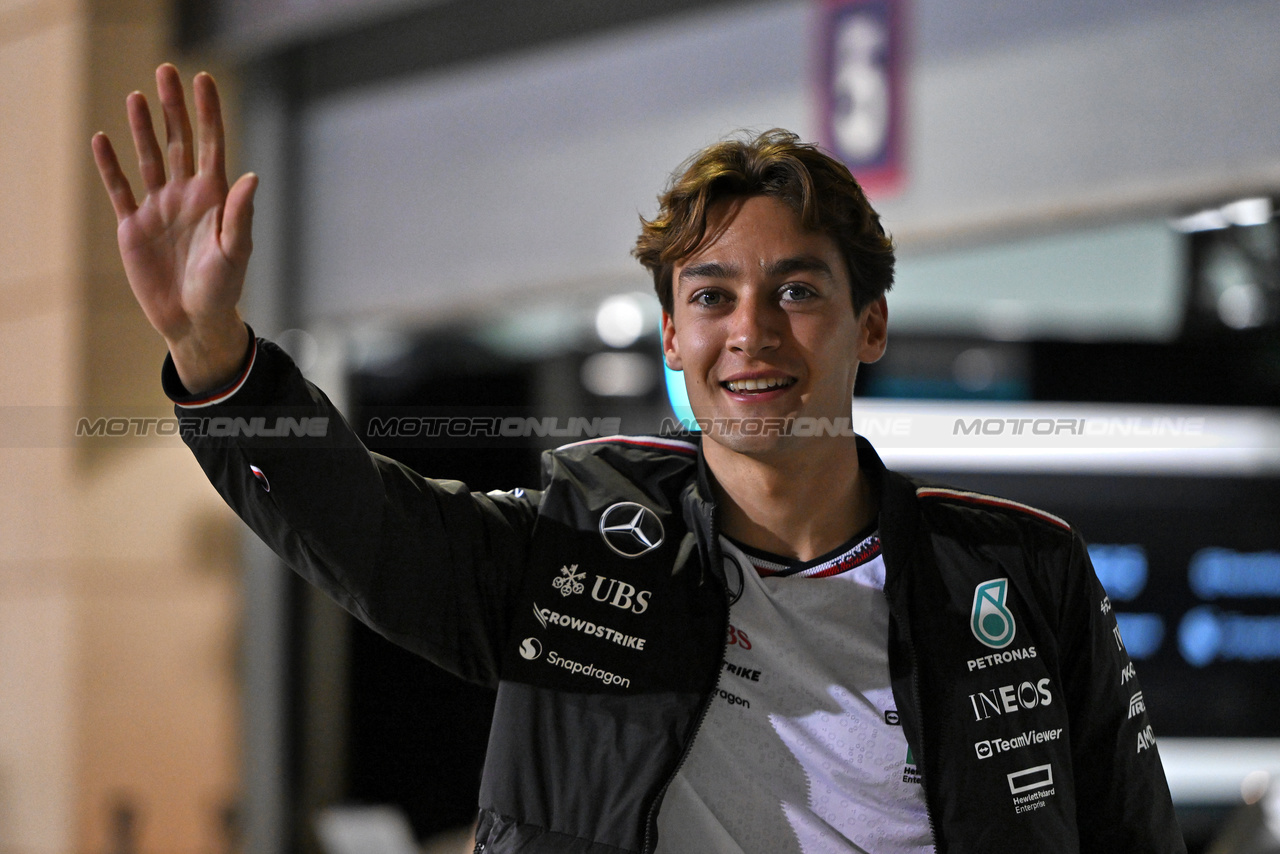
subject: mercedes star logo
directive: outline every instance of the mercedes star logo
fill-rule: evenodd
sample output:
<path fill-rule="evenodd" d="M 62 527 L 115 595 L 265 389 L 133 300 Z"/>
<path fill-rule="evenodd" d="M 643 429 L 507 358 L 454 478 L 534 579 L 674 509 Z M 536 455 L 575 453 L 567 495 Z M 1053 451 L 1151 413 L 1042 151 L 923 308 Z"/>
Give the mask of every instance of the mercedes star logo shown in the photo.
<path fill-rule="evenodd" d="M 606 509 L 600 518 L 599 529 L 604 542 L 616 553 L 627 558 L 636 558 L 659 547 L 663 543 L 664 533 L 660 520 L 652 510 L 636 502 L 618 502 Z"/>

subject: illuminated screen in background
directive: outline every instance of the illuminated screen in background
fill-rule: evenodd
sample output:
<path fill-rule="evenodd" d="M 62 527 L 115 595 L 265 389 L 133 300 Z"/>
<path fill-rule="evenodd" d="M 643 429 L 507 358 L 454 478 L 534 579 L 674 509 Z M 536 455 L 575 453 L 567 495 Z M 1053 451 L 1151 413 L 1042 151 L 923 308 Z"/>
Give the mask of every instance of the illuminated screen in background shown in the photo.
<path fill-rule="evenodd" d="M 1134 661 L 1155 731 L 1165 737 L 1280 737 L 1280 478 L 954 473 L 931 474 L 949 483 L 1030 503 L 1066 518 L 1086 537 L 1094 567 L 1112 602 L 1126 647 Z"/>

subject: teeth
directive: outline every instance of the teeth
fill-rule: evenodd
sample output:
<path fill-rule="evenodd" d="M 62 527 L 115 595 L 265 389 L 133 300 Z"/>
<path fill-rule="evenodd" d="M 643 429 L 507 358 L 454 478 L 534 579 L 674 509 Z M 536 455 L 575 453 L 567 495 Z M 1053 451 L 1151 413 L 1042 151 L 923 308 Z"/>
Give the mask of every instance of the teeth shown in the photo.
<path fill-rule="evenodd" d="M 769 378 L 767 379 L 748 379 L 728 382 L 725 384 L 731 392 L 735 392 L 767 390 L 772 388 L 789 385 L 793 382 L 789 379 Z"/>

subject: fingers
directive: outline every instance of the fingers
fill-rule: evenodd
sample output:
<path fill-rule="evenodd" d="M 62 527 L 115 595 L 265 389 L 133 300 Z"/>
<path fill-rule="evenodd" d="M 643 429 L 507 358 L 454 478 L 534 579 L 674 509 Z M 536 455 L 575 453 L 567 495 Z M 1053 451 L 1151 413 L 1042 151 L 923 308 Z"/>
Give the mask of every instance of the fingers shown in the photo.
<path fill-rule="evenodd" d="M 220 101 L 216 84 L 209 74 L 202 72 L 195 77 L 193 84 L 199 140 L 199 171 L 218 179 L 224 187 L 226 183 L 225 150 L 225 140 Z"/>
<path fill-rule="evenodd" d="M 104 133 L 98 132 L 93 138 L 91 144 L 96 165 L 113 207 L 118 222 L 132 214 L 137 208 L 136 201 L 128 181 L 122 170 L 110 140 Z"/>
<path fill-rule="evenodd" d="M 247 173 L 239 178 L 229 191 L 224 209 L 221 233 L 221 246 L 223 253 L 233 265 L 242 269 L 247 263 L 252 248 L 251 229 L 253 210 L 253 199 L 258 183 L 258 177 L 252 173 Z"/>
<path fill-rule="evenodd" d="M 164 118 L 169 169 L 173 178 L 182 179 L 190 177 L 194 173 L 192 128 L 186 107 L 183 87 L 176 67 L 166 62 L 158 67 L 156 73 L 157 88 Z"/>
<path fill-rule="evenodd" d="M 191 178 L 194 172 L 192 128 L 186 106 L 182 84 L 176 67 L 166 62 L 157 68 L 156 75 L 157 87 L 165 121 L 168 160 L 170 172 L 175 179 Z"/>
<path fill-rule="evenodd" d="M 148 193 L 159 190 L 165 184 L 165 171 L 162 154 L 154 132 L 150 112 L 145 98 L 140 92 L 133 92 L 126 100 L 127 114 L 144 187 Z"/>

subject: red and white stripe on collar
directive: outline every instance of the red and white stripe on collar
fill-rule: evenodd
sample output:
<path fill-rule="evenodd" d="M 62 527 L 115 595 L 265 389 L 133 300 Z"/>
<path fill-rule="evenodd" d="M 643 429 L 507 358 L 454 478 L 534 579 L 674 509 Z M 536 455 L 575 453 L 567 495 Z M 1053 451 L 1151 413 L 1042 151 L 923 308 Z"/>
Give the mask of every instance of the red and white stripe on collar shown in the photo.
<path fill-rule="evenodd" d="M 915 491 L 918 498 L 934 498 L 1013 510 L 1027 514 L 1068 531 L 1072 530 L 1070 524 L 1058 516 L 1019 502 L 980 493 L 937 487 L 920 487 Z"/>
<path fill-rule="evenodd" d="M 841 574 L 870 561 L 881 553 L 881 542 L 878 534 L 872 534 L 838 555 L 811 566 L 805 566 L 772 561 L 754 554 L 746 555 L 761 578 L 765 578 L 778 576 L 812 578 L 826 578 Z"/>
<path fill-rule="evenodd" d="M 589 444 L 614 443 L 696 454 L 698 445 L 687 441 L 657 436 L 635 436 L 613 435 L 584 440 L 564 445 L 558 449 L 571 448 Z"/>

